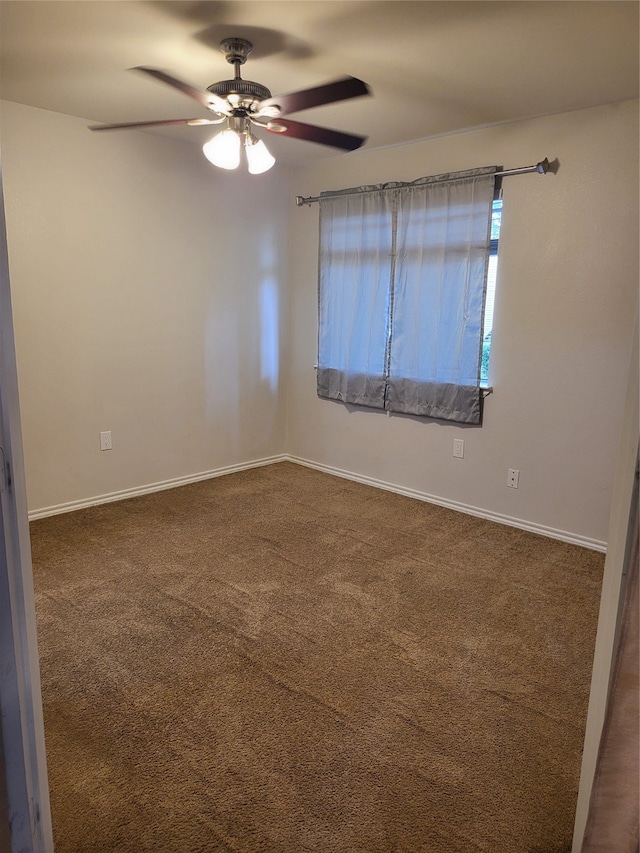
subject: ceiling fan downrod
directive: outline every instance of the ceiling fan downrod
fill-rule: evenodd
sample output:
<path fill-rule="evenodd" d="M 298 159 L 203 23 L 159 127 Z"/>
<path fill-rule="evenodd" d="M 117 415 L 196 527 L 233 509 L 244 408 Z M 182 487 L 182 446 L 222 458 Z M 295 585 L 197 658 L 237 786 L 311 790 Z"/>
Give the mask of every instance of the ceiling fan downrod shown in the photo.
<path fill-rule="evenodd" d="M 228 62 L 234 65 L 234 79 L 220 81 L 207 87 L 208 91 L 222 98 L 233 96 L 235 110 L 242 111 L 237 114 L 244 114 L 254 108 L 257 103 L 271 97 L 271 91 L 261 84 L 251 81 L 242 79 L 240 75 L 240 66 L 244 64 L 252 50 L 252 43 L 242 38 L 226 38 L 221 43 L 220 48 Z"/>

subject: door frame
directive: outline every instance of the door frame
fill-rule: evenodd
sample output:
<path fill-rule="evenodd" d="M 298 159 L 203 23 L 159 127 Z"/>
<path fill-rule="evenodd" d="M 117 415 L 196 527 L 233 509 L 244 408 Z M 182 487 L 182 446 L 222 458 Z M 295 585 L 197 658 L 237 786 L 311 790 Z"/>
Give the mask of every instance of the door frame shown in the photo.
<path fill-rule="evenodd" d="M 0 788 L 0 820 L 5 821 L 0 840 L 9 835 L 12 853 L 53 853 L 53 843 L 46 760 L 29 529 L 10 288 L 4 200 L 2 188 L 2 169 L 0 164 L 0 707 L 2 711 L 0 729 L 0 771 L 5 779 Z"/>

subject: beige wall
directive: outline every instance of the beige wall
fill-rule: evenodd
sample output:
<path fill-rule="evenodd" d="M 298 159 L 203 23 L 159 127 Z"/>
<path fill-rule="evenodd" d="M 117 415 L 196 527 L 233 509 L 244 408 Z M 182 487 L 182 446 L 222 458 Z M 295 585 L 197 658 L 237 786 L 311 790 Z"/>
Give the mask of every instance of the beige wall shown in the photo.
<path fill-rule="evenodd" d="M 479 509 L 496 518 L 522 520 L 532 527 L 594 545 L 606 541 L 615 458 L 621 427 L 638 281 L 638 103 L 634 101 L 429 140 L 399 148 L 367 152 L 321 161 L 294 173 L 293 192 L 310 197 L 324 190 L 416 177 L 496 163 L 507 168 L 532 164 L 546 156 L 560 159 L 559 173 L 542 177 L 534 174 L 504 179 L 504 206 L 490 376 L 495 392 L 486 402 L 484 427 L 468 428 L 353 408 L 316 398 L 313 365 L 316 358 L 317 206 L 291 209 L 291 340 L 288 451 L 295 457 L 390 484 L 455 505 Z M 507 468 L 521 470 L 518 491 L 506 487 Z M 465 459 L 452 458 L 452 438 L 465 439 Z"/>
<path fill-rule="evenodd" d="M 615 455 L 620 431 L 638 279 L 638 103 L 630 102 L 425 141 L 399 148 L 335 156 L 289 172 L 278 166 L 266 176 L 227 175 L 207 165 L 197 147 L 144 133 L 89 134 L 82 120 L 4 102 L 0 124 L 29 505 L 32 512 L 242 464 L 282 453 L 339 471 L 596 546 L 606 540 Z M 561 161 L 557 175 L 516 177 L 504 180 L 504 211 L 491 373 L 495 393 L 487 401 L 483 428 L 468 428 L 344 407 L 315 396 L 317 309 L 317 207 L 296 208 L 292 197 L 363 183 L 403 179 L 490 163 L 511 167 L 535 162 L 545 156 Z M 508 467 L 521 469 L 519 490 L 505 487 Z M 98 435 L 112 429 L 114 450 L 100 453 Z M 452 438 L 465 438 L 465 459 L 452 458 Z"/>
<path fill-rule="evenodd" d="M 262 459 L 284 451 L 286 409 L 282 376 L 287 303 L 286 292 L 287 180 L 277 167 L 266 176 L 229 175 L 209 166 L 197 146 L 139 132 L 91 134 L 82 120 L 3 101 L 1 132 L 8 237 L 29 506 L 34 511 Z M 99 451 L 99 431 L 112 430 L 113 451 Z"/>

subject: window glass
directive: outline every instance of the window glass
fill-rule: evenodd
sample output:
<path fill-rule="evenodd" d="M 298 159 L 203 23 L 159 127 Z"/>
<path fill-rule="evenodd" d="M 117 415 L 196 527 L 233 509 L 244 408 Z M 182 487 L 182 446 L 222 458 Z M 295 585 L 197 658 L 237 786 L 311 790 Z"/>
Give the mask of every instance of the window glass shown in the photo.
<path fill-rule="evenodd" d="M 488 385 L 488 373 L 491 345 L 496 283 L 498 263 L 498 244 L 500 233 L 502 210 L 502 199 L 497 199 L 493 201 L 491 224 L 491 250 L 488 264 L 487 287 L 484 322 L 481 371 L 481 384 Z"/>

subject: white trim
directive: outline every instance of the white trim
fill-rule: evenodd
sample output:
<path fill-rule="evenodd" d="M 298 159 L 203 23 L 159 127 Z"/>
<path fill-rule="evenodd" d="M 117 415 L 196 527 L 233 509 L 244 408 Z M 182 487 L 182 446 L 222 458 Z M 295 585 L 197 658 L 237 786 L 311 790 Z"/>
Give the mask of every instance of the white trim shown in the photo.
<path fill-rule="evenodd" d="M 287 456 L 288 461 L 323 472 L 410 497 L 499 523 L 597 551 L 606 552 L 607 543 L 601 541 L 516 518 L 496 513 L 476 507 L 436 496 L 416 490 L 395 485 L 384 481 L 292 456 Z"/>
<path fill-rule="evenodd" d="M 288 456 L 283 454 L 247 462 L 176 478 L 79 500 L 38 509 L 28 512 L 30 521 L 94 506 L 140 496 L 181 486 L 225 475 L 289 460 Z"/>
<path fill-rule="evenodd" d="M 0 723 L 0 772 L 6 777 L 0 788 L 4 796 L 0 808 L 8 810 L 11 850 L 27 853 L 52 853 L 53 842 L 46 759 L 30 544 L 24 464 L 7 248 L 2 176 L 0 168 L 0 442 L 2 446 L 0 478 L 0 705 L 2 711 Z M 0 843 L 6 840 L 4 831 Z"/>
<path fill-rule="evenodd" d="M 606 552 L 606 542 L 597 540 L 493 512 L 466 504 L 450 500 L 337 468 L 286 454 L 281 454 L 244 463 L 228 466 L 213 470 L 84 499 L 34 510 L 29 513 L 29 521 L 55 515 L 177 487 L 229 474 L 286 461 L 336 476 L 434 504 L 555 539 L 602 552 Z"/>
<path fill-rule="evenodd" d="M 615 471 L 608 532 L 610 546 L 605 560 L 598 623 L 593 661 L 592 677 L 583 748 L 580 780 L 576 807 L 572 853 L 581 853 L 588 819 L 591 796 L 596 774 L 602 732 L 605 724 L 609 698 L 608 691 L 613 669 L 618 632 L 621 600 L 624 594 L 624 576 L 628 568 L 627 561 L 630 557 L 627 550 L 628 538 L 633 525 L 633 496 L 640 444 L 638 439 L 639 433 L 640 390 L 639 385 L 639 330 L 638 311 L 636 310 L 625 407 Z M 615 785 L 623 784 L 619 777 Z"/>

